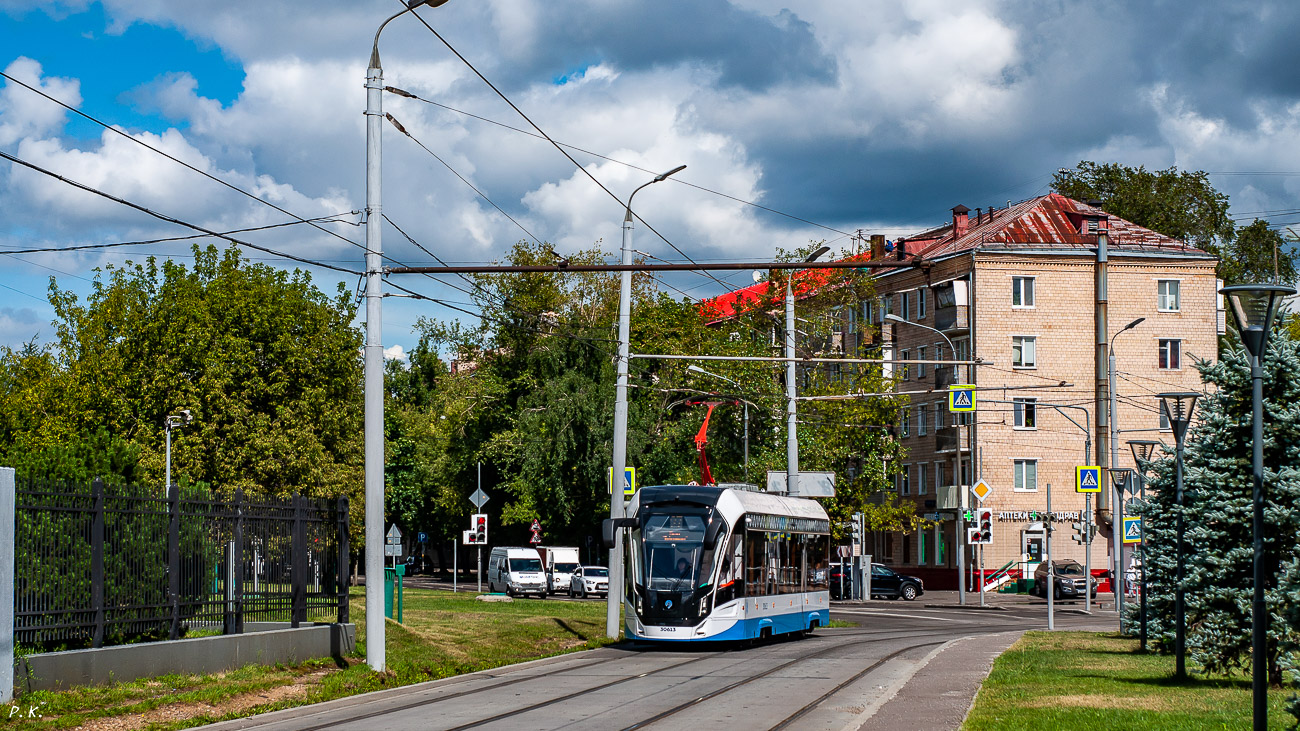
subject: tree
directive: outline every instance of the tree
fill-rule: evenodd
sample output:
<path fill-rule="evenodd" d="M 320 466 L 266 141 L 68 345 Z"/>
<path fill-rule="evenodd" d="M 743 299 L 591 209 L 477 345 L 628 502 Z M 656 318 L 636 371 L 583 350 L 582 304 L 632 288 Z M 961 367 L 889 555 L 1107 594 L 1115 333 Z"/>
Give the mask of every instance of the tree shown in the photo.
<path fill-rule="evenodd" d="M 1134 168 L 1116 163 L 1081 161 L 1073 170 L 1062 168 L 1054 174 L 1052 187 L 1055 192 L 1080 201 L 1100 200 L 1102 209 L 1118 217 L 1218 255 L 1222 243 L 1232 241 L 1235 226 L 1228 214 L 1229 198 L 1210 185 L 1206 172 L 1179 171 L 1176 167 L 1158 171 L 1147 171 L 1144 166 Z"/>
<path fill-rule="evenodd" d="M 1208 387 L 1197 408 L 1197 417 L 1185 449 L 1184 505 L 1186 610 L 1189 648 L 1209 673 L 1224 673 L 1251 661 L 1252 545 L 1252 405 L 1248 358 L 1242 349 L 1227 349 L 1218 363 L 1202 361 L 1196 365 Z M 1272 337 L 1264 363 L 1265 563 L 1273 573 L 1266 585 L 1266 600 L 1270 613 L 1268 675 L 1275 685 L 1283 680 L 1279 657 L 1284 650 L 1296 647 L 1297 625 L 1291 620 L 1300 615 L 1300 594 L 1295 583 L 1296 563 L 1300 555 L 1300 470 L 1295 469 L 1300 451 L 1300 385 L 1293 375 L 1300 370 L 1300 344 L 1280 331 Z M 1166 651 L 1172 646 L 1176 534 L 1172 454 L 1167 453 L 1155 464 L 1150 503 L 1139 512 L 1144 518 L 1148 588 L 1148 627 Z M 1277 573 L 1283 566 L 1291 568 L 1290 573 Z"/>
<path fill-rule="evenodd" d="M 235 247 L 223 251 L 195 247 L 193 268 L 169 261 L 107 267 L 98 273 L 85 302 L 51 281 L 50 299 L 57 316 L 57 348 L 0 352 L 0 399 L 4 399 L 3 449 L 6 462 L 79 480 L 90 475 L 162 484 L 164 468 L 164 417 L 189 407 L 196 421 L 173 434 L 173 472 L 178 481 L 205 483 L 225 492 L 240 488 L 253 493 L 334 495 L 359 494 L 361 482 L 361 335 L 352 322 L 354 309 L 350 294 L 342 288 L 333 299 L 316 290 L 307 273 L 281 271 L 243 260 Z"/>
<path fill-rule="evenodd" d="M 584 542 L 608 510 L 608 468 L 612 449 L 618 276 L 567 272 L 477 276 L 471 294 L 482 318 L 471 325 L 427 319 L 420 322 L 423 346 L 460 365 L 440 368 L 431 383 L 397 410 L 418 411 L 444 447 L 424 449 L 417 460 L 430 475 L 422 489 L 449 496 L 450 518 L 468 513 L 463 497 L 473 490 L 475 463 L 484 461 L 484 484 L 497 499 L 487 507 L 513 535 L 523 540 L 527 523 L 540 519 L 547 542 Z M 703 422 L 706 401 L 720 401 L 708 427 L 708 458 L 717 480 L 740 482 L 744 477 L 741 399 L 750 403 L 750 480 L 759 482 L 766 469 L 784 469 L 785 453 L 783 368 L 773 363 L 717 362 L 708 369 L 738 385 L 687 372 L 686 361 L 637 358 L 630 363 L 628 455 L 641 484 L 682 484 L 699 478 L 694 439 Z M 841 474 L 839 496 L 825 503 L 833 515 L 876 509 L 885 523 L 903 529 L 913 524 L 914 510 L 867 504 L 872 494 L 893 484 L 888 473 L 901 451 L 888 429 L 898 410 L 896 398 L 809 404 L 801 407 L 800 437 L 803 469 L 831 469 Z M 773 327 L 783 323 L 781 296 L 757 298 L 728 319 L 718 320 L 691 300 L 668 297 L 647 274 L 633 275 L 631 352 L 646 354 L 770 355 Z M 799 316 L 807 321 L 805 351 L 830 348 L 840 306 L 857 305 L 870 289 L 868 276 L 854 272 L 819 280 L 818 295 L 802 301 Z M 851 386 L 875 392 L 886 388 L 878 369 L 808 370 L 802 393 L 842 393 Z M 507 258 L 514 264 L 551 263 L 550 247 L 520 243 Z M 569 256 L 573 263 L 603 262 L 604 253 L 592 248 Z M 389 450 L 390 465 L 412 453 Z M 397 377 L 389 384 L 419 380 L 412 372 Z"/>
<path fill-rule="evenodd" d="M 1296 261 L 1300 258 L 1280 233 L 1270 228 L 1266 221 L 1257 218 L 1253 223 L 1238 230 L 1234 240 L 1222 247 L 1220 254 L 1222 259 L 1218 268 L 1218 276 L 1228 284 L 1272 282 L 1295 283 L 1297 276 Z"/>

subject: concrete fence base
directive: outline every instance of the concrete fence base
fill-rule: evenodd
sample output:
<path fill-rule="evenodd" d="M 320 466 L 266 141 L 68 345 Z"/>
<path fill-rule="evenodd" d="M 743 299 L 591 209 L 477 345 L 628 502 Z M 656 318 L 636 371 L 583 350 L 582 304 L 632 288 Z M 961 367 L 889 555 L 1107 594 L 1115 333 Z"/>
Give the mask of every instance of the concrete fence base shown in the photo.
<path fill-rule="evenodd" d="M 31 655 L 14 662 L 13 687 L 19 692 L 39 690 L 62 690 L 75 686 L 98 685 L 170 674 L 207 674 L 232 670 L 250 664 L 290 664 L 327 657 L 340 661 L 355 648 L 355 624 L 320 624 L 289 629 L 289 623 L 249 623 L 244 634 L 217 636 L 76 650 Z"/>

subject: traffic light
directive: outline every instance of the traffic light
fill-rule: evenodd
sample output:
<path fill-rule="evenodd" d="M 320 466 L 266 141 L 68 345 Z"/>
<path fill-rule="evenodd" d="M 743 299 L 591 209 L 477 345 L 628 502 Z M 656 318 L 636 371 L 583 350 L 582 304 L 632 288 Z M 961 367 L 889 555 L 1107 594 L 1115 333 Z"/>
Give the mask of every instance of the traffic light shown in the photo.
<path fill-rule="evenodd" d="M 487 515 L 482 513 L 472 515 L 472 524 L 473 542 L 477 544 L 487 544 Z"/>
<path fill-rule="evenodd" d="M 980 508 L 977 512 L 977 526 L 979 530 L 979 544 L 991 544 L 993 541 L 992 530 L 993 510 L 986 508 Z"/>
<path fill-rule="evenodd" d="M 862 543 L 862 536 L 861 513 L 855 513 L 851 522 L 851 535 L 854 543 Z"/>
<path fill-rule="evenodd" d="M 980 532 L 978 526 L 972 525 L 967 528 L 967 545 L 976 545 L 980 543 Z"/>

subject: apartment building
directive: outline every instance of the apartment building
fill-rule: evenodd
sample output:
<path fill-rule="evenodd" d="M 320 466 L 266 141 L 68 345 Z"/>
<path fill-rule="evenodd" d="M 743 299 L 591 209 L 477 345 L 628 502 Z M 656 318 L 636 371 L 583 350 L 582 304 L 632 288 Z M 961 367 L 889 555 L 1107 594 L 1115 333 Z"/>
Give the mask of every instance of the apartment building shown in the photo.
<path fill-rule="evenodd" d="M 930 588 L 956 588 L 956 520 L 960 506 L 978 504 L 967 490 L 980 478 L 994 489 L 982 506 L 994 510 L 993 545 L 985 546 L 984 565 L 988 572 L 1023 558 L 1042 560 L 1047 526 L 1047 495 L 1050 485 L 1054 558 L 1085 559 L 1083 547 L 1070 540 L 1070 525 L 1083 517 L 1086 498 L 1074 490 L 1076 466 L 1097 464 L 1095 394 L 1097 234 L 1104 229 L 1109 234 L 1107 343 L 1113 343 L 1116 358 L 1118 453 L 1114 466 L 1133 467 L 1127 439 L 1154 438 L 1171 442 L 1154 394 L 1164 391 L 1201 390 L 1194 359 L 1215 359 L 1224 319 L 1212 255 L 1074 200 L 1053 193 L 988 211 L 954 207 L 951 224 L 905 239 L 906 252 L 932 262 L 924 268 L 881 271 L 876 278 L 877 301 L 862 304 L 861 321 L 879 327 L 885 358 L 980 360 L 979 366 L 896 365 L 897 391 L 910 393 L 911 405 L 899 415 L 898 434 L 907 452 L 896 486 L 897 494 L 936 522 L 932 528 L 913 534 L 887 533 L 874 536 L 868 547 L 875 559 L 923 577 Z M 1102 531 L 1092 546 L 1092 566 L 1104 569 L 1112 552 L 1108 484 L 1099 507 L 1092 501 Z M 972 418 L 949 413 L 945 390 L 954 383 L 975 383 L 978 407 Z"/>

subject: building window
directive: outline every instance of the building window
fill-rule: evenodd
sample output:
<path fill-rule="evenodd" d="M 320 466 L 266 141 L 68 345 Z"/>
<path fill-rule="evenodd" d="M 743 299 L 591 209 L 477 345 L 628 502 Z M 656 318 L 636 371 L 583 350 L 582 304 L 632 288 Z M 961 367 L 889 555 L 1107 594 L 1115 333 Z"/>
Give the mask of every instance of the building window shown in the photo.
<path fill-rule="evenodd" d="M 918 548 L 918 567 L 927 563 L 927 542 L 925 530 L 918 530 L 917 536 Z"/>
<path fill-rule="evenodd" d="M 1172 432 L 1171 425 L 1164 410 L 1161 406 L 1158 410 L 1158 427 L 1161 432 Z"/>
<path fill-rule="evenodd" d="M 942 566 L 946 564 L 946 544 L 944 539 L 943 528 L 942 524 L 936 524 L 934 528 L 935 556 L 934 566 Z"/>
<path fill-rule="evenodd" d="M 1036 368 L 1036 336 L 1012 336 L 1012 368 Z"/>
<path fill-rule="evenodd" d="M 942 462 L 935 462 L 935 482 L 936 490 L 946 486 L 945 475 L 945 464 Z"/>
<path fill-rule="evenodd" d="M 923 495 L 927 494 L 928 468 L 928 464 L 921 464 L 917 465 L 917 495 Z"/>
<path fill-rule="evenodd" d="M 1036 429 L 1036 399 L 1032 398 L 1017 398 L 1013 400 L 1014 428 L 1019 429 Z"/>
<path fill-rule="evenodd" d="M 1158 311 L 1163 312 L 1178 312 L 1180 309 L 1180 280 L 1158 280 Z"/>
<path fill-rule="evenodd" d="M 927 406 L 921 405 L 916 406 L 917 430 L 917 436 L 924 436 L 927 434 L 928 420 Z"/>
<path fill-rule="evenodd" d="M 901 380 L 909 380 L 910 376 L 910 364 L 906 363 L 902 363 L 900 366 L 900 374 Z M 910 360 L 910 351 L 906 350 L 902 350 L 900 353 L 899 360 L 904 361 Z"/>
<path fill-rule="evenodd" d="M 1180 347 L 1181 341 L 1177 339 L 1161 339 L 1158 341 L 1159 347 L 1159 362 L 1158 367 L 1163 370 L 1176 370 L 1180 368 Z"/>
<path fill-rule="evenodd" d="M 918 363 L 916 369 L 917 378 L 921 379 L 925 378 L 926 372 L 926 365 L 923 363 Z M 923 346 L 918 348 L 917 355 L 917 359 L 922 361 L 927 359 L 927 348 Z"/>
<path fill-rule="evenodd" d="M 1035 277 L 1013 277 L 1012 306 L 1019 308 L 1031 308 L 1035 307 L 1034 292 Z"/>
<path fill-rule="evenodd" d="M 1021 492 L 1037 492 L 1037 487 L 1036 475 L 1037 471 L 1037 460 L 1014 460 L 1014 491 Z"/>
<path fill-rule="evenodd" d="M 877 308 L 874 302 L 870 300 L 863 302 L 863 321 L 869 324 L 875 324 L 878 322 L 877 315 Z"/>
<path fill-rule="evenodd" d="M 943 405 L 939 403 L 934 403 L 933 408 L 934 412 L 933 417 L 933 424 L 936 431 L 944 426 L 943 415 Z"/>
<path fill-rule="evenodd" d="M 918 320 L 926 318 L 927 302 L 927 291 L 924 287 L 918 290 L 918 297 L 917 316 Z"/>
<path fill-rule="evenodd" d="M 893 314 L 893 299 L 892 295 L 885 295 L 880 298 L 880 308 L 882 315 Z"/>
<path fill-rule="evenodd" d="M 901 537 L 902 549 L 902 563 L 906 565 L 911 563 L 911 543 L 904 532 Z"/>
<path fill-rule="evenodd" d="M 913 311 L 912 302 L 912 298 L 913 292 L 903 292 L 901 295 L 901 317 L 905 320 L 911 320 Z"/>
<path fill-rule="evenodd" d="M 900 432 L 902 437 L 906 437 L 910 436 L 910 426 L 909 409 L 904 408 L 900 410 Z"/>
<path fill-rule="evenodd" d="M 883 535 L 884 553 L 885 559 L 892 562 L 894 557 L 894 535 L 892 532 L 888 532 Z"/>
<path fill-rule="evenodd" d="M 911 469 L 911 465 L 903 465 L 903 469 L 898 478 L 899 482 L 899 493 L 902 495 L 911 495 L 911 490 L 910 475 Z"/>

